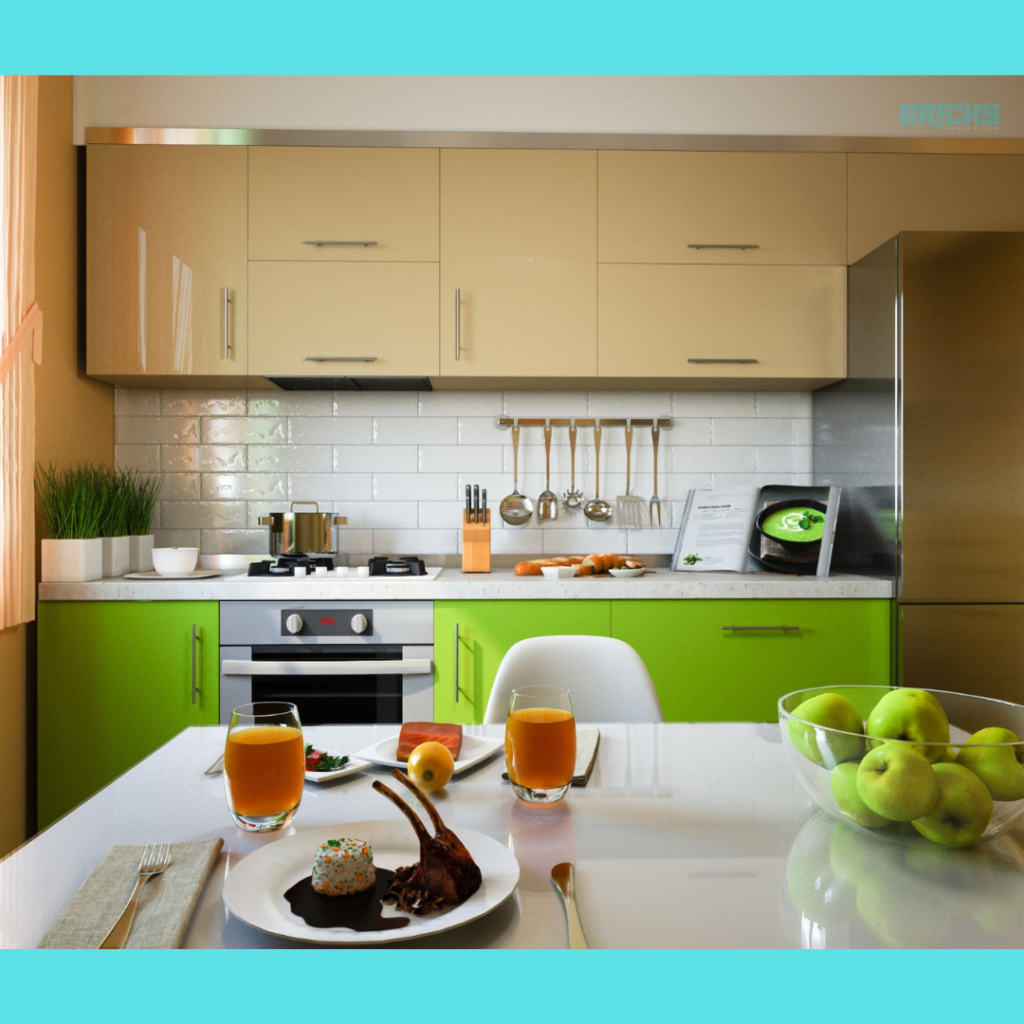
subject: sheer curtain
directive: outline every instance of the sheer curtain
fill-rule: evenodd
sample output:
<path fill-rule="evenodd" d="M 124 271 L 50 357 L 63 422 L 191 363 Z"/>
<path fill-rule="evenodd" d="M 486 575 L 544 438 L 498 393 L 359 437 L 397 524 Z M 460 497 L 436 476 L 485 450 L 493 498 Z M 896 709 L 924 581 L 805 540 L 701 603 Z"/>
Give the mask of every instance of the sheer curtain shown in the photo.
<path fill-rule="evenodd" d="M 35 302 L 35 268 L 34 257 L 36 190 L 38 77 L 34 76 L 0 76 L 0 108 L 4 117 L 0 139 L 0 629 L 34 618 L 34 507 L 33 484 L 35 453 L 34 363 L 41 361 L 42 316 Z"/>

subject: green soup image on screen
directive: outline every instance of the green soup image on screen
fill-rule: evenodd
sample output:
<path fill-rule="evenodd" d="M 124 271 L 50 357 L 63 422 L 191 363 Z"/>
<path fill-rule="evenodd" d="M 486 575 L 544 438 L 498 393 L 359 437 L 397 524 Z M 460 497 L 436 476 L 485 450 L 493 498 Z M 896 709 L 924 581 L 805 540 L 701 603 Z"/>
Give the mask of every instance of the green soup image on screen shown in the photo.
<path fill-rule="evenodd" d="M 761 528 L 765 534 L 783 541 L 808 543 L 820 540 L 823 536 L 825 523 L 825 515 L 813 509 L 802 507 L 790 507 L 773 513 L 766 517 Z"/>

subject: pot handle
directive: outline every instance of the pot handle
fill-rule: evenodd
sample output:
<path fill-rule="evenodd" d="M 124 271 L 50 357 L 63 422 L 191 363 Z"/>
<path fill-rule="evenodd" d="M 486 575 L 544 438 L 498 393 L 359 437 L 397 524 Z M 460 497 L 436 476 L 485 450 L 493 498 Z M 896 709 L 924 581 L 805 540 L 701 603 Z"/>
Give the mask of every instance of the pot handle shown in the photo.
<path fill-rule="evenodd" d="M 259 525 L 273 526 L 274 521 L 272 517 L 261 517 L 258 521 Z"/>
<path fill-rule="evenodd" d="M 319 514 L 319 507 L 317 502 L 313 501 L 298 501 L 296 502 L 292 502 L 290 506 L 290 511 L 293 511 L 296 505 L 312 505 L 316 510 Z"/>
<path fill-rule="evenodd" d="M 347 517 L 337 516 L 333 516 L 333 525 L 337 526 L 340 525 L 342 526 L 347 525 L 348 522 Z"/>

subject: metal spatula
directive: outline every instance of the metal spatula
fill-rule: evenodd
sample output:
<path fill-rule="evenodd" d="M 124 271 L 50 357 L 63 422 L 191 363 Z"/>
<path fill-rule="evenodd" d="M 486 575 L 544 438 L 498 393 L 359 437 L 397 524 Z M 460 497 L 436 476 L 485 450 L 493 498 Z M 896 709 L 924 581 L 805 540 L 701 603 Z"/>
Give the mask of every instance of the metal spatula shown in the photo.
<path fill-rule="evenodd" d="M 512 432 L 514 455 L 514 486 L 513 493 L 502 499 L 499 508 L 499 514 L 506 523 L 512 526 L 518 526 L 525 525 L 533 515 L 533 504 L 529 499 L 518 492 L 518 458 L 520 431 L 518 420 L 514 420 Z"/>
<path fill-rule="evenodd" d="M 626 493 L 616 498 L 618 520 L 624 527 L 642 527 L 642 517 L 646 509 L 645 501 L 639 496 L 631 494 L 631 451 L 633 436 L 633 430 L 630 419 L 627 418 L 625 432 L 626 456 L 627 463 L 626 476 Z"/>

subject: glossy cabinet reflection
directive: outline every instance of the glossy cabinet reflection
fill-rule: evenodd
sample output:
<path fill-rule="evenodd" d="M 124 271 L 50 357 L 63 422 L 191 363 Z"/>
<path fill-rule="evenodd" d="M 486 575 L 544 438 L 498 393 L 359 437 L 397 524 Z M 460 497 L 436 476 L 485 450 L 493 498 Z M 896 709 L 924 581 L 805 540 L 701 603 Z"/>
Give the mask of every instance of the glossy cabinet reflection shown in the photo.
<path fill-rule="evenodd" d="M 90 145 L 87 162 L 87 372 L 114 381 L 123 376 L 164 378 L 166 384 L 180 377 L 243 377 L 247 372 L 246 150 L 233 146 Z"/>

